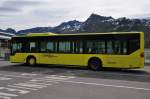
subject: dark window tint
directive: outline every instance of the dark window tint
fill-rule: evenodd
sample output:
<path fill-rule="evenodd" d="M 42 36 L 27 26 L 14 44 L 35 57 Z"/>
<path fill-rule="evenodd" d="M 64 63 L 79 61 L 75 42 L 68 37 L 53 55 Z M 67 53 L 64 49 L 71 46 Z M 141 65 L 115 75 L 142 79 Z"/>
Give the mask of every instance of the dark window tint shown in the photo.
<path fill-rule="evenodd" d="M 40 42 L 40 52 L 55 52 L 54 47 L 54 42 L 49 42 L 51 41 L 47 42 Z"/>
<path fill-rule="evenodd" d="M 122 44 L 121 53 L 123 54 L 127 54 L 127 41 L 122 41 L 121 44 Z"/>
<path fill-rule="evenodd" d="M 140 48 L 140 40 L 138 39 L 132 39 L 134 40 L 129 40 L 128 43 L 128 52 L 129 54 L 135 51 Z"/>
<path fill-rule="evenodd" d="M 113 43 L 112 41 L 107 41 L 107 54 L 114 54 Z"/>
<path fill-rule="evenodd" d="M 62 53 L 70 53 L 71 51 L 71 43 L 68 41 L 61 41 L 63 42 L 59 42 L 59 52 Z"/>
<path fill-rule="evenodd" d="M 113 40 L 111 41 L 107 41 L 107 54 L 127 54 L 127 41 L 123 41 L 119 40 L 121 41 L 117 40 Z"/>
<path fill-rule="evenodd" d="M 105 40 L 91 40 L 86 42 L 85 53 L 88 53 L 99 54 L 97 53 L 102 54 L 127 54 L 127 41 L 112 40 L 107 40 L 109 41 Z"/>
<path fill-rule="evenodd" d="M 59 41 L 58 46 L 58 52 L 61 53 L 83 53 L 83 42 L 81 41 Z"/>
<path fill-rule="evenodd" d="M 92 41 L 87 41 L 86 44 L 85 52 L 88 53 L 105 53 L 105 41 L 91 40 Z"/>
<path fill-rule="evenodd" d="M 73 41 L 72 44 L 72 53 L 83 53 L 83 42 L 81 41 Z"/>
<path fill-rule="evenodd" d="M 15 43 L 13 45 L 12 43 L 12 53 L 13 51 L 18 52 L 41 52 L 45 53 L 43 52 L 66 53 L 82 53 L 102 54 L 130 54 L 140 48 L 140 35 L 138 34 L 115 34 L 117 35 L 111 34 L 107 34 L 109 35 L 86 35 L 68 36 L 60 36 L 42 37 L 29 37 L 25 38 L 20 37 L 18 38 L 14 38 L 11 40 Z M 20 43 L 16 43 L 17 42 L 22 42 Z M 38 42 L 34 42 L 37 41 L 38 39 Z"/>
<path fill-rule="evenodd" d="M 113 41 L 113 50 L 115 54 L 121 54 L 121 41 Z"/>
<path fill-rule="evenodd" d="M 29 51 L 35 53 L 33 52 L 37 52 L 37 43 L 35 42 L 30 42 L 29 45 Z"/>
<path fill-rule="evenodd" d="M 105 44 L 106 46 L 105 41 L 97 41 L 95 45 L 97 49 L 96 52 L 99 53 L 105 53 L 106 48 Z"/>
<path fill-rule="evenodd" d="M 23 49 L 22 44 L 23 43 L 16 43 L 16 42 L 12 44 L 12 53 L 21 52 L 22 52 L 22 47 Z"/>
<path fill-rule="evenodd" d="M 47 43 L 46 47 L 48 52 L 55 52 L 54 47 L 54 42 L 47 42 Z"/>

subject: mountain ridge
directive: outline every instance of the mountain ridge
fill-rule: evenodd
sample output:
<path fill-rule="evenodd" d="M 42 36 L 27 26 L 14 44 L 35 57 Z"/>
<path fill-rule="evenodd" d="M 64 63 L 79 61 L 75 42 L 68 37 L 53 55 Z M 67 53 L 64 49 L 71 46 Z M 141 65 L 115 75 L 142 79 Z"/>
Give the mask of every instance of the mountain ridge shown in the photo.
<path fill-rule="evenodd" d="M 150 39 L 149 41 L 150 35 L 150 19 L 148 18 L 143 19 L 134 18 L 136 19 L 131 19 L 124 17 L 118 18 L 116 19 L 110 16 L 103 16 L 96 14 L 92 13 L 84 22 L 82 22 L 75 20 L 70 21 L 61 23 L 61 24 L 55 27 L 38 27 L 22 30 L 16 32 L 15 30 L 10 28 L 5 30 L 1 30 L 0 28 L 0 31 L 7 32 L 9 32 L 17 34 L 25 34 L 33 32 L 31 33 L 36 33 L 40 32 L 41 33 L 48 32 L 52 32 L 60 34 L 65 33 L 78 33 L 97 32 L 124 32 L 139 31 L 143 31 L 145 34 L 145 40 L 146 46 L 150 45 Z"/>

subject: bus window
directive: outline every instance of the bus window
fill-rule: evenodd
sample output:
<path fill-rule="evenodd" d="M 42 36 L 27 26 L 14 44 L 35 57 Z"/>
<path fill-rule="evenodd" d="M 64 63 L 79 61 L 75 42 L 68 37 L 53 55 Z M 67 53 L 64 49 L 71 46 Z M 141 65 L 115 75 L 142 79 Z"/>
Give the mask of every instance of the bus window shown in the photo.
<path fill-rule="evenodd" d="M 54 42 L 41 42 L 40 45 L 40 52 L 54 52 Z"/>
<path fill-rule="evenodd" d="M 127 54 L 127 41 L 123 41 L 122 44 L 122 54 Z"/>
<path fill-rule="evenodd" d="M 140 40 L 138 39 L 131 39 L 133 40 L 129 40 L 128 43 L 129 44 L 128 47 L 128 54 L 129 54 L 135 51 L 140 48 Z"/>
<path fill-rule="evenodd" d="M 105 52 L 105 41 L 95 41 L 95 45 L 94 43 L 95 48 L 95 52 L 98 53 L 104 54 Z"/>
<path fill-rule="evenodd" d="M 114 54 L 121 54 L 121 41 L 113 41 L 113 48 Z"/>
<path fill-rule="evenodd" d="M 94 40 L 92 41 L 87 41 L 86 46 L 86 53 L 94 53 L 92 54 L 101 53 L 105 53 L 105 41 Z"/>
<path fill-rule="evenodd" d="M 45 49 L 49 52 L 55 52 L 54 49 L 54 42 L 47 42 L 47 46 L 45 47 L 48 49 Z"/>
<path fill-rule="evenodd" d="M 114 54 L 113 43 L 112 41 L 107 41 L 107 54 Z"/>
<path fill-rule="evenodd" d="M 36 52 L 37 51 L 36 48 L 36 42 L 30 42 L 30 52 Z"/>
<path fill-rule="evenodd" d="M 61 41 L 63 42 L 59 42 L 59 52 L 62 53 L 70 53 L 71 51 L 71 42 L 65 41 Z"/>
<path fill-rule="evenodd" d="M 72 50 L 73 48 L 72 53 L 83 53 L 83 42 L 81 41 L 73 41 L 72 44 Z"/>
<path fill-rule="evenodd" d="M 79 42 L 78 43 L 78 51 L 79 53 L 83 53 L 83 42 L 81 41 Z"/>
<path fill-rule="evenodd" d="M 12 53 L 21 52 L 22 50 L 22 43 L 13 43 L 12 46 Z"/>
<path fill-rule="evenodd" d="M 93 43 L 92 41 L 87 41 L 86 46 L 86 52 L 89 53 L 93 53 L 94 52 L 94 48 Z"/>
<path fill-rule="evenodd" d="M 107 41 L 107 54 L 127 54 L 127 41 Z"/>
<path fill-rule="evenodd" d="M 46 48 L 47 42 L 41 42 L 40 45 L 40 52 L 46 52 Z"/>

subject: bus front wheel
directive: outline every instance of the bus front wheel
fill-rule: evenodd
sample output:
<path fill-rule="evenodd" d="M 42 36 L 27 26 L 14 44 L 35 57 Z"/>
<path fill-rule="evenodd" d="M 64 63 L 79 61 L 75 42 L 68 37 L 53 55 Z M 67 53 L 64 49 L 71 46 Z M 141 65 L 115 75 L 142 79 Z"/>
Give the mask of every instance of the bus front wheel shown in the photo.
<path fill-rule="evenodd" d="M 91 59 L 88 64 L 88 67 L 93 70 L 96 71 L 100 71 L 102 68 L 102 62 L 98 59 Z"/>
<path fill-rule="evenodd" d="M 35 65 L 36 63 L 36 59 L 33 57 L 28 57 L 26 63 L 31 66 Z"/>

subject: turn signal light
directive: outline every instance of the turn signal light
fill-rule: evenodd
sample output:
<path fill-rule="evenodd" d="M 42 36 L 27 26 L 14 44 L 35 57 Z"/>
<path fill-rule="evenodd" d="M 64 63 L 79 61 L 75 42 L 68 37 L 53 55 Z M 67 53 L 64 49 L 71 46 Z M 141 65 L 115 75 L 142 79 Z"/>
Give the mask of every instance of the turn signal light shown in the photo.
<path fill-rule="evenodd" d="M 144 58 L 144 53 L 143 51 L 140 55 L 141 58 Z"/>

